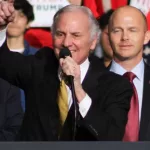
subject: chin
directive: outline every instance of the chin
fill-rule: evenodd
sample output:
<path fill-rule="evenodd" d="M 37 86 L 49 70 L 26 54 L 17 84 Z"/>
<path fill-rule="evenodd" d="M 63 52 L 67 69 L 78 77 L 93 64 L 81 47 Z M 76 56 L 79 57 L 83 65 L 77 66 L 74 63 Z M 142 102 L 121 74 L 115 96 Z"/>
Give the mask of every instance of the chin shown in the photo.
<path fill-rule="evenodd" d="M 118 60 L 124 61 L 130 59 L 131 56 L 127 55 L 116 55 L 116 58 L 118 58 Z"/>

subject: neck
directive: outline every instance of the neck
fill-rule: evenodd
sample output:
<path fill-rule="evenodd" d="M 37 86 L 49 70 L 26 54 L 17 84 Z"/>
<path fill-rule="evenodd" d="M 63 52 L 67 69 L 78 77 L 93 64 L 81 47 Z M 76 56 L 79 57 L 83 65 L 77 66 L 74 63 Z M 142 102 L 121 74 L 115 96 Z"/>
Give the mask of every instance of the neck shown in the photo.
<path fill-rule="evenodd" d="M 105 67 L 108 67 L 112 60 L 105 57 L 104 58 L 104 63 Z"/>
<path fill-rule="evenodd" d="M 9 49 L 20 49 L 24 48 L 24 37 L 22 36 L 20 37 L 9 37 L 7 38 L 7 42 Z"/>
<path fill-rule="evenodd" d="M 140 59 L 133 58 L 135 59 L 126 60 L 122 61 L 121 59 L 121 61 L 114 57 L 115 62 L 122 66 L 125 70 L 130 71 L 138 64 L 139 64 L 142 59 L 142 57 L 138 58 Z"/>

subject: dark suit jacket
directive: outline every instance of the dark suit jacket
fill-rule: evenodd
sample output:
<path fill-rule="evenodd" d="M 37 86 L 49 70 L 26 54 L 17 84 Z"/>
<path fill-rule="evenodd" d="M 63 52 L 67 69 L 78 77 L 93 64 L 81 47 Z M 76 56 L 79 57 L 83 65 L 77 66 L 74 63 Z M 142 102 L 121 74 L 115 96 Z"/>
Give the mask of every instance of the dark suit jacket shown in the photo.
<path fill-rule="evenodd" d="M 16 136 L 18 133 L 22 122 L 23 116 L 23 112 L 21 106 L 20 92 L 19 89 L 13 86 L 6 81 L 0 78 L 0 141 L 11 141 L 15 140 Z"/>
<path fill-rule="evenodd" d="M 140 128 L 139 133 L 139 141 L 150 141 L 150 116 L 149 118 L 150 110 L 150 66 L 148 66 L 145 62 L 144 76 L 143 91 L 142 107 L 141 114 Z M 110 69 L 111 65 L 108 65 L 110 66 L 106 69 Z"/>
<path fill-rule="evenodd" d="M 59 87 L 58 70 L 58 61 L 55 56 L 52 50 L 48 48 L 44 48 L 36 53 L 36 55 L 32 56 L 24 56 L 17 53 L 13 53 L 9 51 L 5 43 L 0 50 L 0 76 L 24 90 L 27 98 L 26 103 L 26 110 L 23 123 L 20 134 L 19 140 L 32 140 L 36 141 L 51 140 L 58 140 L 59 118 L 59 112 L 56 99 L 57 99 L 57 92 Z M 78 124 L 78 129 L 77 133 L 76 140 L 122 140 L 126 123 L 127 121 L 127 116 L 130 104 L 130 100 L 132 93 L 132 87 L 128 81 L 122 77 L 113 73 L 106 71 L 102 72 L 96 63 L 99 63 L 99 61 L 91 61 L 91 63 L 85 78 L 82 85 L 84 89 L 92 99 L 92 104 L 85 118 L 79 117 Z M 70 121 L 71 108 L 65 123 L 63 132 L 61 136 L 60 135 L 60 140 L 72 140 L 71 136 L 72 124 Z"/>
<path fill-rule="evenodd" d="M 140 135 L 139 140 L 142 141 L 150 141 L 150 67 L 146 64 L 145 63 L 144 78 L 143 93 L 142 109 L 141 114 L 140 130 Z"/>

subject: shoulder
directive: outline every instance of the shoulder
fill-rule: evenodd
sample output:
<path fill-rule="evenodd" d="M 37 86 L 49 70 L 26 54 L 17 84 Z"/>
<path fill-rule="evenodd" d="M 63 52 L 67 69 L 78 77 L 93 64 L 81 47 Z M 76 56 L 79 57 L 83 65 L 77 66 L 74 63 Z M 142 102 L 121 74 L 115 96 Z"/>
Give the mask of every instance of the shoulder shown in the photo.
<path fill-rule="evenodd" d="M 38 51 L 35 55 L 35 56 L 38 60 L 42 60 L 43 61 L 45 65 L 45 70 L 47 68 L 51 68 L 53 70 L 54 69 L 55 70 L 59 69 L 58 68 L 59 63 L 57 58 L 56 57 L 54 52 L 52 48 L 46 47 L 44 47 Z"/>
<path fill-rule="evenodd" d="M 52 48 L 46 47 L 44 47 L 38 50 L 38 51 L 35 55 L 36 57 L 41 58 L 48 58 L 46 59 L 51 58 L 56 58 L 56 57 Z"/>
<path fill-rule="evenodd" d="M 130 89 L 132 89 L 132 85 L 131 84 L 127 79 L 122 76 L 110 71 L 107 71 L 103 72 L 100 78 L 100 80 L 103 84 L 108 86 L 108 88 L 113 88 L 115 90 L 114 88 L 117 87 L 119 87 L 121 89 L 127 89 L 125 88 Z"/>
<path fill-rule="evenodd" d="M 144 80 L 149 80 L 150 78 L 150 67 L 146 62 L 144 65 L 145 69 L 144 67 Z"/>
<path fill-rule="evenodd" d="M 146 71 L 150 71 L 150 65 L 149 64 L 145 62 L 144 64 L 145 68 Z"/>
<path fill-rule="evenodd" d="M 0 91 L 3 91 L 1 90 L 5 91 L 9 89 L 10 87 L 10 83 L 5 80 L 4 81 L 1 77 L 0 80 Z"/>
<path fill-rule="evenodd" d="M 38 50 L 39 49 L 32 46 L 25 40 L 24 42 L 25 48 L 24 54 L 27 55 L 34 55 Z"/>
<path fill-rule="evenodd" d="M 18 88 L 15 86 L 14 86 L 7 81 L 1 78 L 0 79 L 0 91 L 6 91 L 12 89 L 19 90 L 19 88 Z"/>
<path fill-rule="evenodd" d="M 92 67 L 96 69 L 96 68 L 100 71 L 106 70 L 106 67 L 104 66 L 103 59 L 98 58 L 98 57 L 93 54 L 92 53 L 89 57 L 89 60 Z"/>
<path fill-rule="evenodd" d="M 30 49 L 30 54 L 34 54 L 39 50 L 37 48 L 30 46 L 30 47 L 29 51 Z"/>
<path fill-rule="evenodd" d="M 7 95 L 15 95 L 13 96 L 18 95 L 20 98 L 20 92 L 19 88 L 18 88 L 15 86 L 14 86 L 5 80 L 4 81 L 1 77 L 0 80 L 0 94 L 1 100 L 0 98 L 1 103 L 3 100 L 5 102 L 9 100 L 7 97 L 9 96 Z"/>

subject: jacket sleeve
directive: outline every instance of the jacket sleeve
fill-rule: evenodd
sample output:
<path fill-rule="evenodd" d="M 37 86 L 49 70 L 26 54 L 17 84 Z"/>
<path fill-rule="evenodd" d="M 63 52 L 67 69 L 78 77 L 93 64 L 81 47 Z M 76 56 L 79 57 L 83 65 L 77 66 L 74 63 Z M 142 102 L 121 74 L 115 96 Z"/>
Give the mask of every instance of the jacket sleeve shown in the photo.
<path fill-rule="evenodd" d="M 112 76 L 108 76 L 109 78 L 105 77 L 108 75 L 105 75 L 104 79 L 102 76 L 102 80 L 105 82 L 100 82 L 98 88 L 97 86 L 96 92 L 92 92 L 96 95 L 88 94 L 91 96 L 92 100 L 92 104 L 85 118 L 82 118 L 82 123 L 93 137 L 98 140 L 109 141 L 121 141 L 123 137 L 127 121 L 127 117 L 130 106 L 130 102 L 133 90 L 132 87 L 129 82 L 121 77 L 115 77 L 116 79 L 111 81 Z"/>
<path fill-rule="evenodd" d="M 47 51 L 51 55 L 52 53 L 50 48 L 44 48 L 38 51 L 36 55 L 33 55 L 25 56 L 19 53 L 15 52 L 11 52 L 8 48 L 6 42 L 0 47 L 0 77 L 14 85 L 21 88 L 22 89 L 24 89 L 29 86 L 35 77 L 35 76 L 42 77 L 39 75 L 42 75 L 44 71 L 44 66 L 46 62 L 46 59 L 48 59 L 48 56 L 41 51 Z"/>

